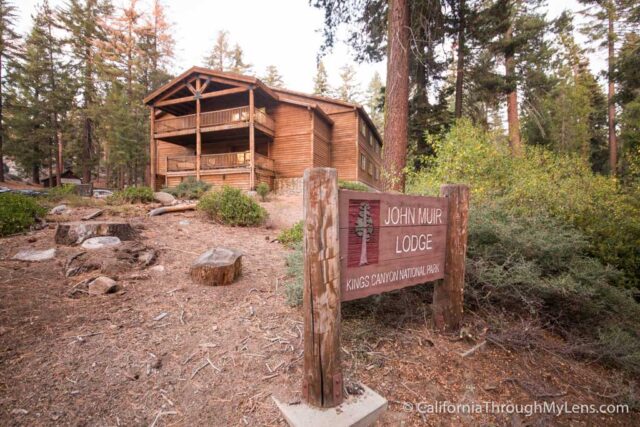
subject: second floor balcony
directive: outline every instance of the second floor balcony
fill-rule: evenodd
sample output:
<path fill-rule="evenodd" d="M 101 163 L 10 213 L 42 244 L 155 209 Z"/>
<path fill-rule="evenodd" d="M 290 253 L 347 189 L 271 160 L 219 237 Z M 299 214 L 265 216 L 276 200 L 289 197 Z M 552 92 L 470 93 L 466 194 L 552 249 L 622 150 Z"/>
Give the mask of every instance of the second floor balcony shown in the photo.
<path fill-rule="evenodd" d="M 244 106 L 233 108 L 204 112 L 200 113 L 200 126 L 201 132 L 209 132 L 249 126 L 249 106 Z M 156 137 L 161 137 L 164 135 L 185 135 L 196 132 L 196 114 L 192 114 L 182 116 L 160 119 L 155 121 L 155 126 L 154 130 Z M 273 137 L 275 127 L 273 119 L 262 109 L 255 109 L 255 117 L 254 122 L 257 129 Z"/>

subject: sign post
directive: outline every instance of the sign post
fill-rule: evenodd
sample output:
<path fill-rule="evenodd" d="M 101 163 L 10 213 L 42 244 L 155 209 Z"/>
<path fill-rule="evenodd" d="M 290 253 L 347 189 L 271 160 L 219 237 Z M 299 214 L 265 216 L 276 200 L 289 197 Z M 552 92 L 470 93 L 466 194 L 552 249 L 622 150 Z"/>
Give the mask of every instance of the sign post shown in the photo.
<path fill-rule="evenodd" d="M 342 376 L 340 366 L 340 305 L 341 299 L 339 262 L 340 258 L 338 208 L 338 183 L 337 170 L 326 168 L 305 169 L 303 194 L 304 202 L 304 283 L 303 300 L 304 322 L 304 363 L 303 396 L 309 404 L 319 407 L 333 407 L 342 403 Z"/>

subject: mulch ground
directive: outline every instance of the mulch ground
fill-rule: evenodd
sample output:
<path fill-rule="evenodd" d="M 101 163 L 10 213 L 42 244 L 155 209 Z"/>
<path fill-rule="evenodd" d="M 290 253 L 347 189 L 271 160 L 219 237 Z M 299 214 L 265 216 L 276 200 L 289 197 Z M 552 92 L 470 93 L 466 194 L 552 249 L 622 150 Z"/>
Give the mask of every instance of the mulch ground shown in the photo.
<path fill-rule="evenodd" d="M 0 425 L 148 425 L 162 426 L 286 425 L 272 401 L 272 395 L 290 403 L 300 399 L 302 358 L 302 309 L 287 307 L 282 289 L 286 280 L 285 258 L 288 251 L 274 240 L 277 230 L 232 228 L 210 223 L 194 211 L 147 219 L 141 209 L 130 209 L 125 216 L 141 230 L 141 243 L 159 251 L 155 266 L 164 266 L 164 272 L 133 266 L 110 275 L 122 286 L 118 293 L 102 296 L 70 295 L 70 290 L 86 276 L 66 278 L 65 261 L 81 249 L 59 246 L 55 260 L 27 264 L 9 259 L 21 248 L 53 248 L 53 227 L 0 240 Z M 345 378 L 361 381 L 389 399 L 389 408 L 380 425 L 633 425 L 638 412 L 625 415 L 552 415 L 470 414 L 421 414 L 410 407 L 418 402 L 515 402 L 624 403 L 630 380 L 615 371 L 545 353 L 514 353 L 490 344 L 467 357 L 459 355 L 477 343 L 478 321 L 469 315 L 470 338 L 462 339 L 433 332 L 425 294 L 408 290 L 343 305 L 343 363 Z M 243 251 L 243 275 L 236 283 L 225 287 L 208 287 L 191 284 L 188 274 L 189 265 L 201 252 L 213 246 L 226 246 Z M 92 209 L 78 207 L 68 219 L 76 219 Z M 104 260 L 114 256 L 112 249 L 104 249 Z"/>

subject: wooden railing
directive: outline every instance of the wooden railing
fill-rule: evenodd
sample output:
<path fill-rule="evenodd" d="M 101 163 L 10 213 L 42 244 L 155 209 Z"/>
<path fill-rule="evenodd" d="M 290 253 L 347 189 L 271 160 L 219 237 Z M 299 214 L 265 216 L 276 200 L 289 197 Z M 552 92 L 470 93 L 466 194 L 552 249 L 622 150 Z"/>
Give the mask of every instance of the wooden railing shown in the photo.
<path fill-rule="evenodd" d="M 201 155 L 201 170 L 210 170 L 232 168 L 249 168 L 251 155 L 249 151 L 239 152 L 216 154 Z M 196 171 L 196 156 L 172 156 L 167 158 L 167 172 L 175 172 Z M 256 167 L 270 171 L 274 171 L 274 161 L 263 155 L 255 153 Z"/>
<path fill-rule="evenodd" d="M 249 106 L 240 107 L 201 113 L 201 128 L 237 123 L 249 123 Z M 155 132 L 158 134 L 189 129 L 195 129 L 196 125 L 196 114 L 182 116 L 158 120 L 155 123 Z M 255 108 L 255 123 L 260 124 L 273 132 L 275 125 L 273 119 L 261 110 Z"/>
<path fill-rule="evenodd" d="M 259 168 L 270 171 L 274 171 L 275 170 L 274 165 L 274 160 L 267 157 L 258 153 L 255 153 L 255 164 L 257 168 Z"/>

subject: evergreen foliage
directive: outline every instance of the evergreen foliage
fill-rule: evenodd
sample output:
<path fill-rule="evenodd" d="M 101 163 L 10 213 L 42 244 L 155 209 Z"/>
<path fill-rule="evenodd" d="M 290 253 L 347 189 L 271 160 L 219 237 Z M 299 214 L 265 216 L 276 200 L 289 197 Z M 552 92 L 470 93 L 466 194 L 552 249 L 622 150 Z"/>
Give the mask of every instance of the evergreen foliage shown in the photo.
<path fill-rule="evenodd" d="M 197 206 L 198 210 L 202 211 L 211 219 L 220 223 L 233 226 L 258 226 L 264 223 L 268 215 L 265 209 L 258 204 L 255 200 L 238 189 L 226 186 L 221 189 L 207 194 L 200 199 Z"/>

